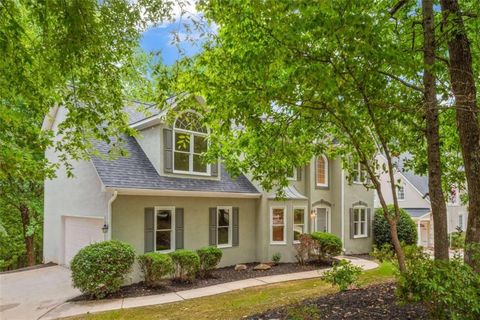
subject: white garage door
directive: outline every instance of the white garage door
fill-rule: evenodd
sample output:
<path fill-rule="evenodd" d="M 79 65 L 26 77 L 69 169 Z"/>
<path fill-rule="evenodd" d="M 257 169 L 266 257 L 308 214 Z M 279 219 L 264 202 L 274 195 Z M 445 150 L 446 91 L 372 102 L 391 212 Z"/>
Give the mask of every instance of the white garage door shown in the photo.
<path fill-rule="evenodd" d="M 69 265 L 71 260 L 80 249 L 90 244 L 104 240 L 104 236 L 102 232 L 103 219 L 91 218 L 65 217 L 64 221 L 65 225 L 65 239 L 64 250 L 65 264 Z"/>

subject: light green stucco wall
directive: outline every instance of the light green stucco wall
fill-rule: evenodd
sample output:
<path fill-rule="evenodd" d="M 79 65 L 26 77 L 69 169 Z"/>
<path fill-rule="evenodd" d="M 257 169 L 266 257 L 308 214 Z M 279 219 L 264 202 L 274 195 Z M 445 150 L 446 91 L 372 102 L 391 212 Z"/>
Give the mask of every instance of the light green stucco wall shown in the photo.
<path fill-rule="evenodd" d="M 224 248 L 220 266 L 226 266 L 238 263 L 257 261 L 256 249 L 257 245 L 256 238 L 256 199 L 205 198 L 183 197 L 126 196 L 121 194 L 112 205 L 112 238 L 124 241 L 134 246 L 138 254 L 144 253 L 144 207 L 171 206 L 184 208 L 184 249 L 196 249 L 209 245 L 209 207 L 226 206 L 239 207 L 239 234 L 240 242 L 238 247 Z"/>

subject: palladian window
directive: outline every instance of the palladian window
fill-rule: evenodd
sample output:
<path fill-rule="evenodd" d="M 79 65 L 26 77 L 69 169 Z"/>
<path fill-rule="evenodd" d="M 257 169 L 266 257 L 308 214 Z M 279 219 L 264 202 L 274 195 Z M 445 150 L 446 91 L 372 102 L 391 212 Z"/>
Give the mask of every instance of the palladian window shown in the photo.
<path fill-rule="evenodd" d="M 209 174 L 210 169 L 208 165 L 201 160 L 201 155 L 208 150 L 208 143 L 207 138 L 208 130 L 201 122 L 201 120 L 197 114 L 190 112 L 186 112 L 175 120 L 173 134 L 174 148 L 173 167 L 175 172 L 186 173 Z"/>
<path fill-rule="evenodd" d="M 323 155 L 316 158 L 316 185 L 320 187 L 328 187 L 328 160 L 325 155 Z"/>

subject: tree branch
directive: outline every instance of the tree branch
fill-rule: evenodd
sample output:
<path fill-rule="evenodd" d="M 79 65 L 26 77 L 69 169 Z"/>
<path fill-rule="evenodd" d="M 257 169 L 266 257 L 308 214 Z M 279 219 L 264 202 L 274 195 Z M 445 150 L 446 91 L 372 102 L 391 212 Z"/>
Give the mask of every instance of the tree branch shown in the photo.
<path fill-rule="evenodd" d="M 378 72 L 390 78 L 398 81 L 404 85 L 410 88 L 423 93 L 424 91 L 424 89 L 423 88 L 410 83 L 409 82 L 404 80 L 397 76 L 391 74 L 387 72 L 379 70 Z"/>

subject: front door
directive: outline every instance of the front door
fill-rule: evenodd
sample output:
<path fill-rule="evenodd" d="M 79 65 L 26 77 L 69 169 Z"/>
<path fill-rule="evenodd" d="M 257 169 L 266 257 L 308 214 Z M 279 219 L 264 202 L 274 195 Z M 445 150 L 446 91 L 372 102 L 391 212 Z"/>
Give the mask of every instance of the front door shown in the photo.
<path fill-rule="evenodd" d="M 330 224 L 329 208 L 325 207 L 318 207 L 317 209 L 316 207 L 315 231 L 322 232 L 330 232 L 329 224 Z"/>

